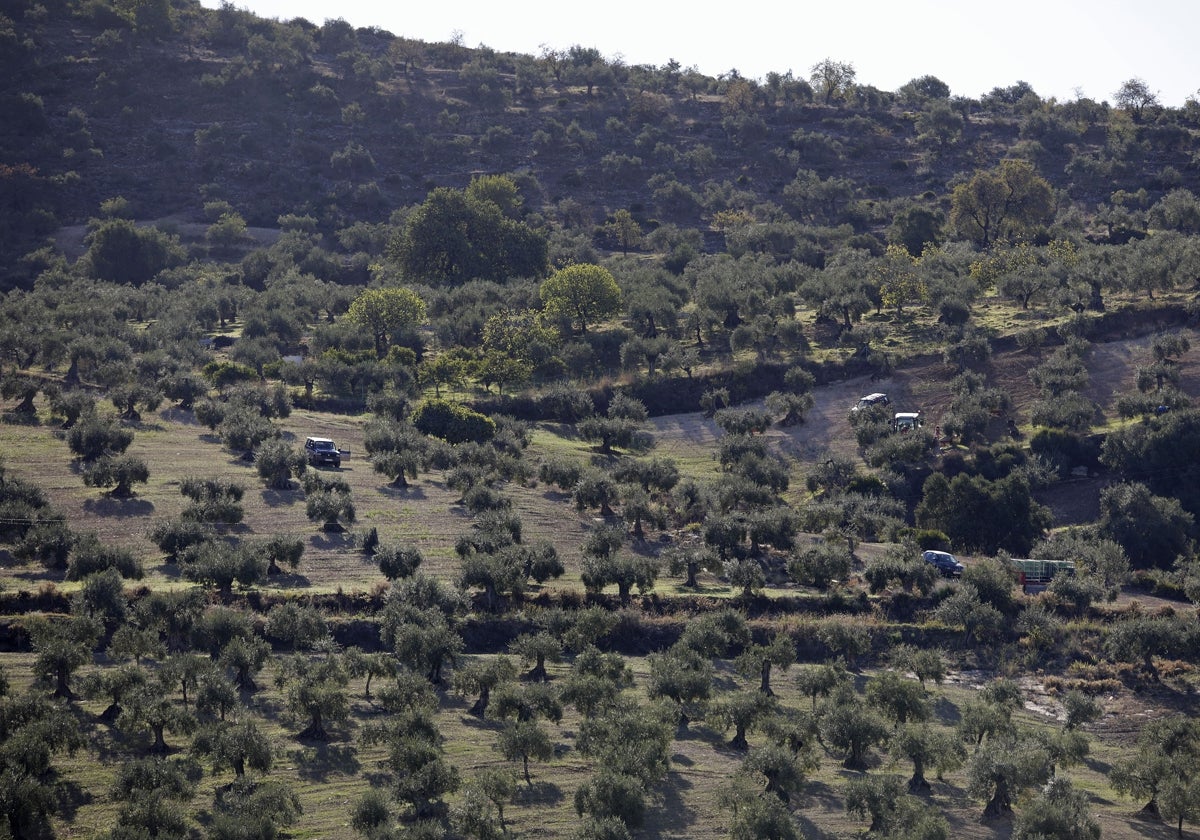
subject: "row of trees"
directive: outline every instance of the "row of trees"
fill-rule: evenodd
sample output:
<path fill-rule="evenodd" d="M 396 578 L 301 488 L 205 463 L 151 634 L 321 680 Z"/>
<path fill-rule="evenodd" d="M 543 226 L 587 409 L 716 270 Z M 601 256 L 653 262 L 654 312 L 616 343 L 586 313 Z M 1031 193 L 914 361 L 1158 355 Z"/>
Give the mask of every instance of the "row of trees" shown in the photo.
<path fill-rule="evenodd" d="M 1077 690 L 1063 696 L 1062 728 L 1024 729 L 1013 717 L 1023 701 L 1015 682 L 998 678 L 959 707 L 956 730 L 935 723 L 927 682 L 941 683 L 947 664 L 937 651 L 900 646 L 891 651 L 891 665 L 856 687 L 844 660 L 799 666 L 793 686 L 812 706 L 786 707 L 776 699 L 771 677 L 794 666 L 795 648 L 784 636 L 754 644 L 744 617 L 732 610 L 714 612 L 688 624 L 675 646 L 649 658 L 648 706 L 630 703 L 631 674 L 620 656 L 598 649 L 619 619 L 601 608 L 540 612 L 536 627 L 512 641 L 508 656 L 462 658 L 461 599 L 416 571 L 400 578 L 378 624 L 388 652 L 338 651 L 319 612 L 292 604 L 277 605 L 266 615 L 264 641 L 245 612 L 206 605 L 197 591 L 147 595 L 132 604 L 91 577 L 65 621 L 30 621 L 38 672 L 68 702 L 76 697 L 77 680 L 83 695 L 111 703 L 100 715 L 142 744 L 143 755 L 124 765 L 115 784 L 122 830 L 153 827 L 174 837 L 189 825 L 181 810 L 193 796 L 200 758 L 215 773 L 233 772 L 234 784 L 218 793 L 212 830 L 223 837 L 250 824 L 256 833 L 287 825 L 299 816 L 296 794 L 270 776 L 279 746 L 262 734 L 254 701 L 263 671 L 272 670 L 301 740 L 339 739 L 350 714 L 351 679 L 389 715 L 363 730 L 363 746 L 381 745 L 393 795 L 370 792 L 356 806 L 352 823 L 369 837 L 397 819 L 411 825 L 447 820 L 472 837 L 505 831 L 504 810 L 515 794 L 515 776 L 504 770 L 485 770 L 465 781 L 447 760 L 435 722 L 439 704 L 433 689 L 444 684 L 476 701 L 470 713 L 500 722 L 494 749 L 521 766 L 527 787 L 534 787 L 529 763 L 552 761 L 555 737 L 545 725 L 559 723 L 567 703 L 581 716 L 577 747 L 595 770 L 575 795 L 574 806 L 588 826 L 617 821 L 630 831 L 643 824 L 647 795 L 666 775 L 672 738 L 701 719 L 710 730 L 733 732 L 729 747 L 745 754 L 744 764 L 720 794 L 735 836 L 797 836 L 788 807 L 825 750 L 861 774 L 845 788 L 846 810 L 870 821 L 872 831 L 936 830 L 942 819 L 922 798 L 933 770 L 939 779 L 964 765 L 967 789 L 990 817 L 1008 813 L 1022 790 L 1051 782 L 1018 813 L 1017 825 L 1032 832 L 1042 825 L 1073 826 L 1095 836 L 1086 801 L 1057 770 L 1081 763 L 1090 745 L 1081 728 L 1101 715 L 1097 701 Z M 52 754 L 80 744 L 79 721 L 37 692 L 0 698 L 14 715 L 4 761 L 28 782 L 6 799 L 6 815 L 16 835 L 29 830 L 53 811 L 53 799 L 39 793 Z M 1194 723 L 1179 715 L 1147 726 L 1135 751 L 1114 764 L 1111 781 L 1119 791 L 1148 800 L 1147 809 L 1183 826 L 1200 806 L 1189 782 L 1199 743 Z M 910 779 L 867 770 L 873 750 L 880 749 L 912 766 Z M 822 638 L 832 649 L 863 650 L 852 626 L 829 623 Z M 725 659 L 748 680 L 744 688 L 718 690 L 713 661 Z M 190 757 L 163 757 L 169 736 L 191 739 Z M 101 636 L 108 638 L 108 666 L 88 667 Z M 551 683 L 545 665 L 567 655 L 571 666 Z M 33 760 L 30 738 L 42 744 L 42 769 L 12 763 Z M 448 810 L 444 798 L 462 786 L 463 796 Z M 534 667 L 519 680 L 517 660 Z"/>

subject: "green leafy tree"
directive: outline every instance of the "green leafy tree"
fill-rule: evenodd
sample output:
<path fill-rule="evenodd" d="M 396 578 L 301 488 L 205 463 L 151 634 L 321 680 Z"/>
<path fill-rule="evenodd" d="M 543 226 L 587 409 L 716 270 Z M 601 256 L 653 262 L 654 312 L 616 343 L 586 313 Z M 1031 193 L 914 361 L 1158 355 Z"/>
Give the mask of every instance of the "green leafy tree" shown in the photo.
<path fill-rule="evenodd" d="M 890 670 L 880 673 L 867 684 L 867 702 L 895 724 L 899 728 L 910 722 L 919 722 L 927 720 L 930 716 L 931 712 L 924 696 L 924 688 L 917 682 L 906 679 L 896 672 Z"/>
<path fill-rule="evenodd" d="M 423 561 L 423 557 L 419 549 L 397 545 L 386 545 L 378 548 L 375 553 L 375 558 L 379 565 L 381 573 L 390 580 L 412 577 Z"/>
<path fill-rule="evenodd" d="M 485 716 L 491 700 L 491 692 L 502 683 L 515 679 L 518 672 L 511 659 L 502 656 L 493 658 L 475 658 L 465 665 L 455 669 L 452 678 L 452 685 L 457 692 L 478 697 L 469 710 L 470 714 L 481 718 Z"/>
<path fill-rule="evenodd" d="M 84 744 L 84 734 L 70 709 L 40 694 L 0 695 L 0 775 L 6 782 L 0 789 L 0 816 L 9 835 L 14 838 L 52 835 L 49 817 L 58 812 L 61 801 L 52 782 L 55 775 L 54 756 L 62 751 L 72 755 Z"/>
<path fill-rule="evenodd" d="M 1166 567 L 1173 563 L 1178 556 L 1187 554 L 1195 528 L 1194 514 L 1184 510 L 1178 499 L 1156 495 L 1145 484 L 1128 482 L 1111 485 L 1101 492 L 1100 505 L 1100 525 L 1103 532 L 1124 548 L 1134 568 Z"/>
<path fill-rule="evenodd" d="M 735 668 L 746 677 L 759 677 L 759 691 L 768 696 L 774 695 L 771 685 L 771 679 L 774 667 L 786 671 L 796 660 L 795 646 L 791 638 L 785 633 L 777 633 L 766 645 L 753 645 L 746 648 L 735 661 Z"/>
<path fill-rule="evenodd" d="M 132 442 L 134 435 L 133 431 L 123 427 L 113 418 L 92 413 L 86 415 L 68 431 L 67 440 L 71 452 L 86 463 L 94 462 L 104 456 L 115 456 L 124 453 Z"/>
<path fill-rule="evenodd" d="M 85 257 L 89 275 L 116 284 L 139 286 L 149 281 L 160 271 L 181 260 L 183 254 L 178 241 L 154 227 L 140 227 L 128 219 L 112 218 L 101 221 L 95 220 L 85 240 L 88 247 Z"/>
<path fill-rule="evenodd" d="M 1004 548 L 1020 555 L 1026 554 L 1050 524 L 1050 515 L 1047 509 L 1033 500 L 1027 480 L 1016 472 L 993 482 L 981 476 L 969 476 L 964 473 L 948 480 L 942 473 L 934 473 L 925 482 L 922 499 L 915 512 L 917 524 L 921 527 L 939 530 L 950 536 L 955 545 L 988 553 Z"/>
<path fill-rule="evenodd" d="M 802 835 L 798 832 L 792 815 L 785 804 L 776 796 L 760 796 L 753 789 L 741 790 L 735 778 L 735 784 L 721 791 L 718 804 L 731 811 L 729 835 L 734 840 L 795 840 Z"/>
<path fill-rule="evenodd" d="M 539 294 L 545 315 L 550 318 L 576 324 L 581 333 L 586 333 L 588 326 L 616 315 L 621 305 L 621 290 L 611 272 L 601 266 L 590 264 L 575 264 L 559 270 L 541 284 Z"/>
<path fill-rule="evenodd" d="M 198 522 L 220 525 L 235 525 L 241 522 L 244 514 L 240 503 L 244 493 L 244 487 L 238 483 L 218 478 L 203 478 L 189 475 L 181 481 L 180 490 L 182 495 L 191 500 L 191 504 L 185 509 L 182 515 L 183 519 Z"/>
<path fill-rule="evenodd" d="M 925 776 L 926 768 L 936 768 L 939 779 L 943 773 L 958 768 L 967 756 L 962 742 L 954 733 L 932 728 L 923 722 L 907 724 L 896 731 L 889 739 L 888 748 L 891 755 L 908 759 L 913 765 L 913 773 L 907 784 L 909 793 L 919 794 L 930 791 L 930 784 Z"/>
<path fill-rule="evenodd" d="M 1132 77 L 1121 84 L 1113 96 L 1117 107 L 1130 112 L 1135 120 L 1140 120 L 1146 110 L 1157 107 L 1159 103 L 1158 97 L 1144 80 L 1138 77 Z"/>
<path fill-rule="evenodd" d="M 651 699 L 662 697 L 672 700 L 677 710 L 677 724 L 685 730 L 691 718 L 700 714 L 712 691 L 713 667 L 709 659 L 692 649 L 676 646 L 667 651 L 649 655 L 650 679 L 647 690 Z"/>
<path fill-rule="evenodd" d="M 725 730 L 734 728 L 734 734 L 729 743 L 730 748 L 740 750 L 748 750 L 747 732 L 760 726 L 764 720 L 778 711 L 778 704 L 773 697 L 759 691 L 739 691 L 726 694 L 713 702 L 706 715 L 706 720 L 710 720 Z"/>
<path fill-rule="evenodd" d="M 1034 740 L 1009 737 L 990 740 L 973 754 L 967 765 L 968 793 L 975 798 L 986 800 L 983 817 L 994 818 L 1012 813 L 1012 803 L 1022 791 L 1032 786 L 1043 784 L 1050 775 L 1050 756 L 1044 748 Z"/>
<path fill-rule="evenodd" d="M 810 698 L 813 711 L 816 711 L 818 698 L 828 697 L 844 685 L 848 684 L 851 678 L 841 661 L 816 665 L 812 664 L 800 666 L 795 677 L 796 687 L 801 694 Z"/>
<path fill-rule="evenodd" d="M 388 244 L 387 253 L 407 278 L 436 285 L 459 285 L 471 280 L 505 281 L 513 277 L 537 278 L 544 275 L 547 259 L 547 245 L 544 235 L 504 213 L 511 208 L 511 199 L 502 199 L 503 206 L 496 204 L 497 191 L 490 188 L 464 191 L 438 187 L 430 192 L 423 204 L 410 215 Z"/>
<path fill-rule="evenodd" d="M 303 452 L 298 451 L 289 443 L 281 438 L 263 442 L 255 454 L 255 469 L 268 487 L 275 490 L 286 490 L 292 487 L 291 478 L 302 477 L 307 469 L 307 461 Z"/>
<path fill-rule="evenodd" d="M 84 483 L 88 486 L 110 488 L 109 495 L 115 498 L 131 498 L 134 494 L 132 488 L 133 483 L 146 484 L 149 480 L 149 469 L 145 461 L 139 457 L 128 455 L 110 456 L 105 454 L 87 466 L 83 474 Z"/>
<path fill-rule="evenodd" d="M 383 638 L 393 649 L 400 662 L 415 671 L 424 675 L 436 686 L 443 683 L 443 669 L 446 664 L 456 659 L 465 646 L 462 636 L 455 630 L 442 612 L 434 608 L 416 609 L 398 609 L 384 615 Z M 410 580 L 418 581 L 421 576 L 417 575 Z"/>
<path fill-rule="evenodd" d="M 865 770 L 867 754 L 871 747 L 884 743 L 889 733 L 886 723 L 856 697 L 853 691 L 848 689 L 839 689 L 825 701 L 820 719 L 822 738 L 829 746 L 844 753 L 843 767 L 853 770 Z"/>
<path fill-rule="evenodd" d="M 1158 673 L 1153 661 L 1153 656 L 1168 657 L 1182 655 L 1196 640 L 1196 633 L 1193 627 L 1178 616 L 1134 616 L 1111 623 L 1104 636 L 1104 649 L 1113 660 L 1139 664 L 1145 673 L 1156 677 Z"/>
<path fill-rule="evenodd" d="M 414 329 L 426 319 L 426 303 L 413 291 L 400 287 L 366 289 L 350 305 L 347 316 L 350 321 L 367 329 L 374 340 L 377 358 L 382 359 L 386 357 L 394 336 L 398 332 Z"/>
<path fill-rule="evenodd" d="M 143 566 L 132 553 L 127 549 L 101 542 L 95 533 L 76 534 L 72 541 L 70 557 L 67 566 L 66 575 L 68 580 L 83 580 L 102 572 L 114 571 L 124 578 L 139 579 L 144 575 Z M 116 618 L 124 618 L 119 614 Z"/>
<path fill-rule="evenodd" d="M 797 751 L 787 744 L 778 743 L 772 740 L 751 750 L 738 774 L 754 780 L 760 784 L 767 799 L 773 799 L 781 803 L 788 803 L 791 797 L 802 790 L 808 772 L 816 769 L 819 763 L 813 753 L 806 749 Z"/>
<path fill-rule="evenodd" d="M 36 656 L 34 670 L 39 677 L 54 682 L 53 696 L 69 700 L 75 697 L 70 685 L 71 677 L 84 665 L 92 661 L 94 649 L 103 628 L 99 621 L 87 616 L 79 616 L 67 621 L 53 621 L 43 616 L 34 616 L 26 624 Z"/>
<path fill-rule="evenodd" d="M 894 308 L 897 317 L 901 317 L 906 305 L 920 305 L 929 301 L 929 291 L 924 278 L 918 268 L 919 259 L 912 257 L 905 248 L 899 245 L 889 245 L 883 257 L 875 266 L 873 277 L 878 286 L 880 299 L 883 306 Z"/>
<path fill-rule="evenodd" d="M 955 187 L 951 200 L 950 226 L 961 236 L 985 248 L 995 243 L 1012 240 L 1031 232 L 1049 221 L 1056 206 L 1051 185 L 1037 174 L 1032 164 L 1020 159 L 1005 159 L 996 169 L 976 172 L 971 179 Z"/>
<path fill-rule="evenodd" d="M 591 719 L 618 705 L 621 691 L 633 685 L 633 674 L 619 654 L 603 654 L 593 645 L 588 644 L 577 656 L 559 693 L 563 702 L 572 705 L 586 718 Z"/>
<path fill-rule="evenodd" d="M 628 254 L 630 250 L 636 250 L 641 247 L 643 240 L 643 233 L 640 225 L 629 210 L 622 209 L 615 212 L 610 220 L 604 226 L 605 232 L 623 254 Z"/>
<path fill-rule="evenodd" d="M 534 720 L 523 721 L 518 719 L 507 724 L 500 734 L 498 748 L 505 758 L 511 761 L 522 760 L 523 774 L 528 786 L 532 788 L 532 780 L 529 768 L 530 759 L 545 762 L 554 757 L 554 745 L 549 735 L 539 722 Z"/>
<path fill-rule="evenodd" d="M 85 696 L 91 699 L 103 698 L 109 700 L 109 706 L 100 714 L 99 719 L 107 723 L 113 723 L 122 712 L 121 701 L 125 695 L 143 686 L 148 680 L 148 672 L 136 665 L 127 663 L 118 667 L 101 670 L 86 675 L 83 681 L 82 689 Z"/>
<path fill-rule="evenodd" d="M 1062 778 L 1054 778 L 1049 781 L 1037 797 L 1022 809 L 1014 821 L 1013 840 L 1034 840 L 1038 838 L 1060 838 L 1064 840 L 1099 840 L 1102 828 L 1089 811 L 1087 793 L 1074 789 L 1069 780 Z"/>
<path fill-rule="evenodd" d="M 262 581 L 267 576 L 267 559 L 246 545 L 234 546 L 221 541 L 207 541 L 190 546 L 180 553 L 179 557 L 184 577 L 216 588 L 227 595 L 231 593 L 234 582 L 245 587 L 250 587 Z"/>
<path fill-rule="evenodd" d="M 195 690 L 203 678 L 214 672 L 214 662 L 210 658 L 198 653 L 179 653 L 164 661 L 160 674 L 165 683 L 173 685 L 180 690 L 182 702 L 186 708 L 189 704 L 189 692 Z"/>
<path fill-rule="evenodd" d="M 341 655 L 325 653 L 313 659 L 295 656 L 282 662 L 277 679 L 279 685 L 286 688 L 287 707 L 299 718 L 307 721 L 305 728 L 298 734 L 298 738 L 324 741 L 330 738 L 326 724 L 342 722 L 347 719 L 350 711 L 347 688 L 351 676 Z"/>
<path fill-rule="evenodd" d="M 327 532 L 340 532 L 345 529 L 343 523 L 352 524 L 356 518 L 356 511 L 348 485 L 340 480 L 329 481 L 310 473 L 305 479 L 306 514 L 311 521 L 322 523 L 322 529 Z"/>
<path fill-rule="evenodd" d="M 209 835 L 214 840 L 239 840 L 244 837 L 263 838 L 278 837 L 280 828 L 294 824 L 302 812 L 299 797 L 284 782 L 246 777 L 236 781 L 217 798 Z"/>
<path fill-rule="evenodd" d="M 589 555 L 584 558 L 583 565 L 582 578 L 585 588 L 590 592 L 600 592 L 606 585 L 615 584 L 622 602 L 627 604 L 633 587 L 637 586 L 642 595 L 653 589 L 659 572 L 659 565 L 657 559 L 623 552 L 615 552 L 609 555 Z"/>
<path fill-rule="evenodd" d="M 243 691 L 255 691 L 258 687 L 254 678 L 263 668 L 271 656 L 271 647 L 266 641 L 255 636 L 238 636 L 223 647 L 217 660 L 220 665 L 232 671 L 234 684 Z"/>
<path fill-rule="evenodd" d="M 214 773 L 227 769 L 232 770 L 238 779 L 245 777 L 248 768 L 261 773 L 269 773 L 274 763 L 274 750 L 269 739 L 252 720 L 237 723 L 219 723 L 200 732 L 193 740 L 192 749 L 195 754 L 209 758 Z"/>
<path fill-rule="evenodd" d="M 598 441 L 601 453 L 610 454 L 614 447 L 636 450 L 643 450 L 650 447 L 651 442 L 643 430 L 648 415 L 645 406 L 640 400 L 620 394 L 613 398 L 604 417 L 592 416 L 582 420 L 576 425 L 580 436 L 587 440 Z"/>
<path fill-rule="evenodd" d="M 846 100 L 854 88 L 856 73 L 854 66 L 849 63 L 835 61 L 827 57 L 810 68 L 810 79 L 814 92 L 828 105 L 836 101 Z"/>
<path fill-rule="evenodd" d="M 504 809 L 517 792 L 517 779 L 513 772 L 499 768 L 484 768 L 464 785 L 462 804 L 451 814 L 452 823 L 460 831 L 479 840 L 489 840 L 506 836 L 507 828 L 504 817 Z M 491 813 L 494 808 L 495 818 Z"/>
<path fill-rule="evenodd" d="M 1167 790 L 1185 791 L 1200 769 L 1200 727 L 1194 719 L 1182 714 L 1178 714 L 1149 722 L 1138 735 L 1136 752 L 1114 763 L 1109 777 L 1114 788 L 1120 793 L 1147 801 L 1141 811 L 1153 815 L 1163 815 L 1162 801 Z"/>
<path fill-rule="evenodd" d="M 329 636 L 329 629 L 324 617 L 316 607 L 304 606 L 294 603 L 275 604 L 268 612 L 264 632 L 266 636 L 283 642 L 293 651 L 303 648 L 310 648 Z"/>
<path fill-rule="evenodd" d="M 149 729 L 152 737 L 150 752 L 161 754 L 167 753 L 170 749 L 165 740 L 165 733 L 186 736 L 195 731 L 197 724 L 194 714 L 188 708 L 179 706 L 174 699 L 170 698 L 162 685 L 148 683 L 127 694 L 117 725 L 123 730 Z"/>
<path fill-rule="evenodd" d="M 147 836 L 167 839 L 187 837 L 189 822 L 186 816 L 187 803 L 194 797 L 196 782 L 200 769 L 193 760 L 152 756 L 124 762 L 120 765 L 111 792 L 113 799 L 122 804 L 116 818 L 117 829 L 112 833 L 114 838 L 129 836 Z"/>
<path fill-rule="evenodd" d="M 433 398 L 422 403 L 414 413 L 412 419 L 413 427 L 423 434 L 441 438 L 452 445 L 469 442 L 482 443 L 492 439 L 496 432 L 496 423 L 490 418 L 459 403 Z"/>
<path fill-rule="evenodd" d="M 363 444 L 371 458 L 372 467 L 377 472 L 392 478 L 396 487 L 407 487 L 409 478 L 416 479 L 419 470 L 425 466 L 430 449 L 430 441 L 411 426 L 394 420 L 376 420 L 367 426 Z"/>

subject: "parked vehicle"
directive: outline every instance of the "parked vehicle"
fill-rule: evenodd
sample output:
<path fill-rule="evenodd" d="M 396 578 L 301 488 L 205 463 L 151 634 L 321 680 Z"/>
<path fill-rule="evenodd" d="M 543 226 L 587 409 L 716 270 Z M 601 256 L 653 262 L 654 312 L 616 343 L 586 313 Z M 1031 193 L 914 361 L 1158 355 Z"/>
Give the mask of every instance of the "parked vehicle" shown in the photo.
<path fill-rule="evenodd" d="M 340 468 L 342 459 L 344 453 L 336 447 L 332 439 L 316 437 L 308 437 L 305 442 L 304 447 L 308 462 L 312 466 L 328 465 Z"/>
<path fill-rule="evenodd" d="M 869 407 L 877 405 L 882 405 L 886 406 L 890 403 L 890 399 L 886 393 L 877 392 L 861 397 L 858 402 L 851 410 L 852 414 Z"/>
<path fill-rule="evenodd" d="M 925 550 L 922 556 L 924 561 L 935 567 L 944 577 L 950 577 L 954 578 L 961 577 L 965 567 L 950 553 L 934 550 Z"/>
<path fill-rule="evenodd" d="M 1013 559 L 1011 562 L 1017 571 L 1020 584 L 1024 592 L 1039 591 L 1046 588 L 1055 576 L 1062 574 L 1073 577 L 1076 573 L 1076 567 L 1074 561 L 1051 561 L 1027 559 Z"/>
<path fill-rule="evenodd" d="M 893 418 L 892 427 L 899 432 L 907 432 L 923 427 L 923 418 L 920 412 L 896 412 Z"/>

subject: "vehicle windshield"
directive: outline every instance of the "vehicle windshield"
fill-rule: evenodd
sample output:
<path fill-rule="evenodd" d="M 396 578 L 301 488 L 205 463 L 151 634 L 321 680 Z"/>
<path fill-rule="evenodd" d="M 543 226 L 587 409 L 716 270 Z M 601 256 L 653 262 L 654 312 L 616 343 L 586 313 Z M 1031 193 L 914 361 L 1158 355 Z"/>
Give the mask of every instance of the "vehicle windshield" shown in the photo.
<path fill-rule="evenodd" d="M 326 440 L 314 439 L 311 443 L 312 448 L 321 451 L 327 451 L 335 449 L 332 440 Z"/>

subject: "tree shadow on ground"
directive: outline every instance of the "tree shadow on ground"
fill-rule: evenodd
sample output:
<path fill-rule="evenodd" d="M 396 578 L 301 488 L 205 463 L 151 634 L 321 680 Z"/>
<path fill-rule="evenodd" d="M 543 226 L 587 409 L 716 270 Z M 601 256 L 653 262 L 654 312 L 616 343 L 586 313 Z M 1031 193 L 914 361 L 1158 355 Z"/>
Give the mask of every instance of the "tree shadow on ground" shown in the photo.
<path fill-rule="evenodd" d="M 504 722 L 483 718 L 479 718 L 472 714 L 466 713 L 461 718 L 461 722 L 465 727 L 482 731 L 497 732 L 504 728 Z"/>
<path fill-rule="evenodd" d="M 269 575 L 267 580 L 271 585 L 283 588 L 306 588 L 311 586 L 311 581 L 304 574 L 289 572 L 280 572 Z"/>
<path fill-rule="evenodd" d="M 842 797 L 833 786 L 823 781 L 815 780 L 806 783 L 804 790 L 804 799 L 817 802 L 822 807 L 838 810 L 842 808 Z"/>
<path fill-rule="evenodd" d="M 694 826 L 697 820 L 696 812 L 686 804 L 683 793 L 694 788 L 692 783 L 680 773 L 672 771 L 667 774 L 664 784 L 657 786 L 656 791 L 660 793 L 660 800 L 656 807 L 648 810 L 642 831 L 645 836 L 656 837 L 670 835 L 677 836 L 687 836 L 689 827 Z"/>
<path fill-rule="evenodd" d="M 321 530 L 312 540 L 313 548 L 318 550 L 333 551 L 340 551 L 351 550 L 355 548 L 355 538 L 353 534 L 347 531 L 339 532 L 329 532 Z"/>
<path fill-rule="evenodd" d="M 521 784 L 513 799 L 517 804 L 528 805 L 551 806 L 561 803 L 565 797 L 559 785 L 545 781 L 534 781 L 532 786 Z"/>
<path fill-rule="evenodd" d="M 962 718 L 957 705 L 945 697 L 938 697 L 932 704 L 934 716 L 937 720 L 949 726 L 956 726 Z"/>
<path fill-rule="evenodd" d="M 718 748 L 723 747 L 725 743 L 723 735 L 703 726 L 698 726 L 693 723 L 686 729 L 680 728 L 676 730 L 675 739 L 681 741 L 697 741 L 706 743 Z"/>
<path fill-rule="evenodd" d="M 384 496 L 394 500 L 407 501 L 421 501 L 426 499 L 427 495 L 422 487 L 410 485 L 402 487 L 389 483 L 375 488 Z"/>
<path fill-rule="evenodd" d="M 193 426 L 200 425 L 196 419 L 193 411 L 173 406 L 160 410 L 157 416 L 164 420 L 178 425 Z"/>
<path fill-rule="evenodd" d="M 279 722 L 284 710 L 283 703 L 259 697 L 256 692 L 243 691 L 239 692 L 244 705 L 253 708 L 254 712 L 271 721 Z"/>
<path fill-rule="evenodd" d="M 295 489 L 281 490 L 271 488 L 267 488 L 260 492 L 262 500 L 268 507 L 276 507 L 289 506 L 298 503 L 300 500 Z"/>
<path fill-rule="evenodd" d="M 95 800 L 94 795 L 75 780 L 59 779 L 54 786 L 54 794 L 55 806 L 58 817 L 68 823 L 73 822 L 80 807 L 92 804 Z"/>
<path fill-rule="evenodd" d="M 120 518 L 138 516 L 150 516 L 156 508 L 152 502 L 134 497 L 130 498 L 120 498 L 106 495 L 96 499 L 88 499 L 84 501 L 83 506 L 84 510 L 98 516 Z"/>
<path fill-rule="evenodd" d="M 1115 815 L 1115 822 L 1127 828 L 1129 835 L 1158 840 L 1166 840 L 1178 837 L 1176 826 L 1151 815 L 1139 811 L 1132 814 L 1123 814 Z"/>
<path fill-rule="evenodd" d="M 0 420 L 7 425 L 30 426 L 40 426 L 42 425 L 36 413 L 21 412 L 13 411 L 7 411 L 0 415 Z"/>
<path fill-rule="evenodd" d="M 38 567 L 17 571 L 10 571 L 8 576 L 15 580 L 24 580 L 40 584 L 49 582 L 57 584 L 63 583 L 66 579 L 66 568 L 56 569 L 48 569 L 44 567 Z"/>
<path fill-rule="evenodd" d="M 328 782 L 330 775 L 356 776 L 363 770 L 355 748 L 351 745 L 320 742 L 305 742 L 298 748 L 288 751 L 287 755 L 295 764 L 300 778 L 316 782 Z"/>

